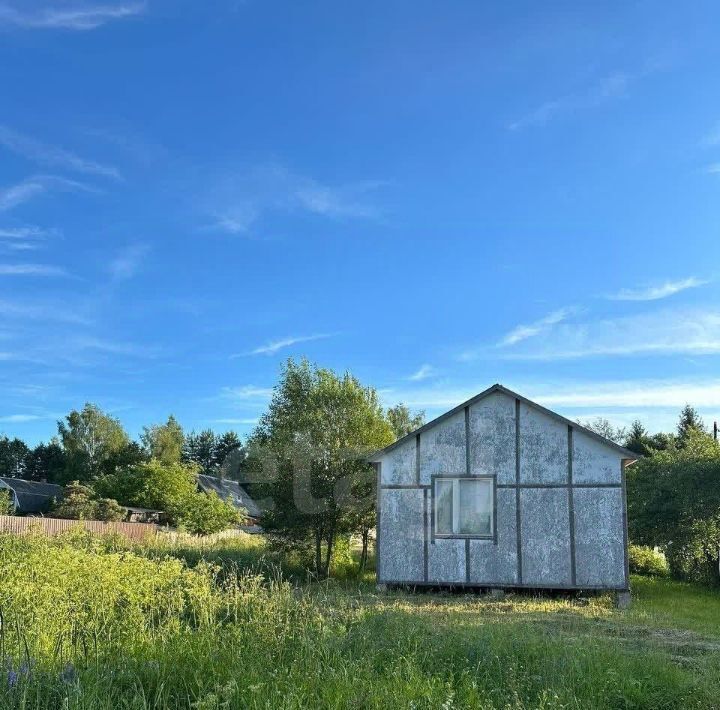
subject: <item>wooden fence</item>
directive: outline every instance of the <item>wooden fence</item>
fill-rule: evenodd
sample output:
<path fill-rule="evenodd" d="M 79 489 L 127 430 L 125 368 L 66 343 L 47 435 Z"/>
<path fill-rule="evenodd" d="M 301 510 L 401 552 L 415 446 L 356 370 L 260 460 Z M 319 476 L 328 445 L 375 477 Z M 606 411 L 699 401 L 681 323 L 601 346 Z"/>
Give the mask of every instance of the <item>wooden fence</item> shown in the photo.
<path fill-rule="evenodd" d="M 35 532 L 49 536 L 59 535 L 81 525 L 85 530 L 98 534 L 119 534 L 134 540 L 143 540 L 157 535 L 160 529 L 157 525 L 146 523 L 108 522 L 83 520 L 83 521 L 37 517 L 0 516 L 0 532 L 8 532 L 16 534 L 23 534 Z"/>

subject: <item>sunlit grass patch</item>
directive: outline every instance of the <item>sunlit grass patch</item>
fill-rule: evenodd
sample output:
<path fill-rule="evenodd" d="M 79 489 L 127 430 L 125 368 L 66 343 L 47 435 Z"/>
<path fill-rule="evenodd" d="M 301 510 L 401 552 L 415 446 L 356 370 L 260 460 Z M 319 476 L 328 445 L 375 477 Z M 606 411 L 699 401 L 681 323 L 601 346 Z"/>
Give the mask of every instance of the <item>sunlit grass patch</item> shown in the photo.
<path fill-rule="evenodd" d="M 141 547 L 121 541 L 77 535 L 62 539 L 0 537 L 0 707 L 15 708 L 467 708 L 605 708 L 712 708 L 720 694 L 718 594 L 667 580 L 634 580 L 636 599 L 631 612 L 616 611 L 609 595 L 579 599 L 513 593 L 500 601 L 470 594 L 378 592 L 369 581 L 347 579 L 308 583 L 287 580 L 260 538 L 237 540 L 207 547 L 194 540 Z"/>

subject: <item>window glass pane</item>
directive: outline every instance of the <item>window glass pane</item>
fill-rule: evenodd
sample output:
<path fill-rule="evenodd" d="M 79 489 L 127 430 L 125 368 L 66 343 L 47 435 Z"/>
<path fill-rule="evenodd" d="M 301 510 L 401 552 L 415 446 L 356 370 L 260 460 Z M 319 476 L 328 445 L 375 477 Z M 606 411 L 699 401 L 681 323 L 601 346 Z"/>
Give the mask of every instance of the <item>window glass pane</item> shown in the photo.
<path fill-rule="evenodd" d="M 447 535 L 453 533 L 452 524 L 453 517 L 452 510 L 452 490 L 453 480 L 448 480 L 438 479 L 436 482 L 436 496 L 435 500 L 436 510 L 436 534 Z"/>
<path fill-rule="evenodd" d="M 492 529 L 492 482 L 487 480 L 459 480 L 459 499 L 458 522 L 457 534 L 476 535 L 491 535 Z"/>

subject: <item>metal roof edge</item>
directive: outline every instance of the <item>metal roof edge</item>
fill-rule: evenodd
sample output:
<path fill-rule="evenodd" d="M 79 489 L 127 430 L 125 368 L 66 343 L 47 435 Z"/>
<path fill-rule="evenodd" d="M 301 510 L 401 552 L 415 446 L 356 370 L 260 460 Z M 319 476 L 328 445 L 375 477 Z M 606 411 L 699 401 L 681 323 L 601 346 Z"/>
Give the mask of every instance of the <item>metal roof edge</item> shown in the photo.
<path fill-rule="evenodd" d="M 399 439 L 392 444 L 371 454 L 366 460 L 372 463 L 378 462 L 380 458 L 396 448 L 411 440 L 431 428 L 495 392 L 500 392 L 521 402 L 563 423 L 622 454 L 623 458 L 635 461 L 643 457 L 589 429 L 517 393 L 496 382 L 490 387 Z"/>

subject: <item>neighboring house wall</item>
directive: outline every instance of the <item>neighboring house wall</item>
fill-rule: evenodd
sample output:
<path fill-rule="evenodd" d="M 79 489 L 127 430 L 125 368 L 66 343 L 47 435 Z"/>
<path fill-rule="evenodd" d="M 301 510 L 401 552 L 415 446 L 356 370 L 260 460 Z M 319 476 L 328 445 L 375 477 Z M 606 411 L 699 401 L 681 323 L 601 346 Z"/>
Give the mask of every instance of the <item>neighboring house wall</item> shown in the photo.
<path fill-rule="evenodd" d="M 624 462 L 631 454 L 497 385 L 469 403 L 371 459 L 378 465 L 378 582 L 385 583 L 437 584 L 543 588 L 614 589 L 623 590 L 628 588 Z M 468 477 L 490 477 L 493 485 L 493 526 L 489 537 L 437 537 L 434 528 L 434 483 L 437 476 Z"/>

